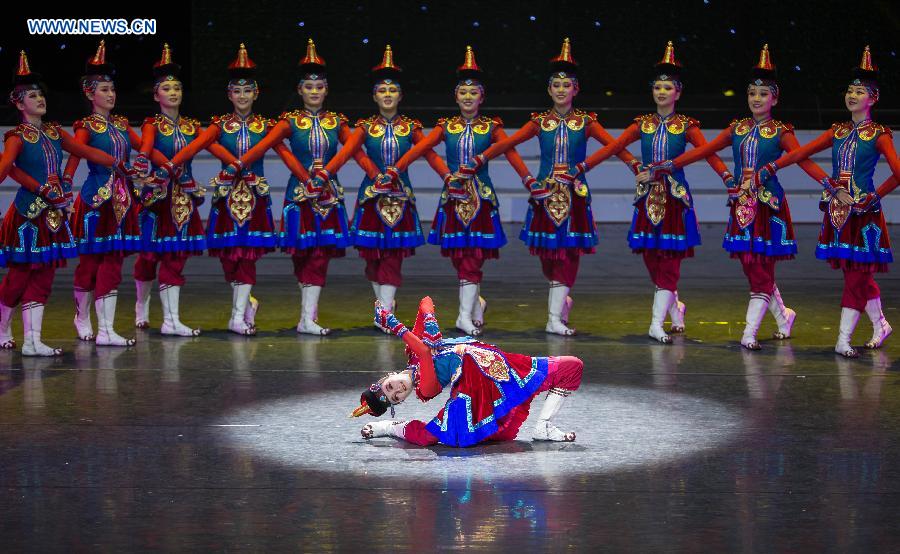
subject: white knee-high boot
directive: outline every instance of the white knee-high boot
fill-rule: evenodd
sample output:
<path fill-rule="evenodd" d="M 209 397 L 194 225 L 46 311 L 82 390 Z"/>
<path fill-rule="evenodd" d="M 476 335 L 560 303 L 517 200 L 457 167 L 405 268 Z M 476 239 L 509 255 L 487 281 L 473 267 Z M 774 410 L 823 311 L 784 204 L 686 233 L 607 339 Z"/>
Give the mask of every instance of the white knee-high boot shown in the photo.
<path fill-rule="evenodd" d="M 149 327 L 149 319 L 150 297 L 153 285 L 153 281 L 145 281 L 135 280 L 136 293 L 135 314 L 135 327 L 145 329 Z"/>
<path fill-rule="evenodd" d="M 245 318 L 252 285 L 242 283 L 232 282 L 233 295 L 232 310 L 228 326 L 230 331 L 239 335 L 246 336 L 255 334 L 255 330 L 251 325 L 247 323 Z"/>
<path fill-rule="evenodd" d="M 852 308 L 842 307 L 838 338 L 835 347 L 835 352 L 848 358 L 855 358 L 859 357 L 859 353 L 851 346 L 852 336 L 860 316 L 860 312 Z"/>
<path fill-rule="evenodd" d="M 665 318 L 671 307 L 674 301 L 674 292 L 665 289 L 657 288 L 654 295 L 654 299 L 652 309 L 651 323 L 647 334 L 652 338 L 662 343 L 667 344 L 671 343 L 672 339 L 665 331 L 663 326 Z"/>
<path fill-rule="evenodd" d="M 362 428 L 361 433 L 362 437 L 366 439 L 389 436 L 401 439 L 405 439 L 405 428 L 408 422 L 403 420 L 398 421 L 392 420 L 381 420 L 367 424 Z"/>
<path fill-rule="evenodd" d="M 549 281 L 548 308 L 548 321 L 545 328 L 545 332 L 566 336 L 570 336 L 575 334 L 575 330 L 567 326 L 562 319 L 565 308 L 566 301 L 570 288 L 557 281 Z"/>
<path fill-rule="evenodd" d="M 43 343 L 41 339 L 41 333 L 44 310 L 44 305 L 36 302 L 30 302 L 22 305 L 23 326 L 25 331 L 22 352 L 22 356 L 58 356 L 62 354 L 62 349 L 57 348 L 53 348 Z"/>
<path fill-rule="evenodd" d="M 0 303 L 0 349 L 14 349 L 16 345 L 15 340 L 12 334 L 11 323 L 12 325 L 12 317 L 15 307 L 10 307 Z"/>
<path fill-rule="evenodd" d="M 181 286 L 173 285 L 162 285 L 159 290 L 161 302 L 163 306 L 164 320 L 161 329 L 161 334 L 189 337 L 199 336 L 201 332 L 200 329 L 193 329 L 183 324 L 180 320 L 179 312 L 180 310 L 180 294 Z"/>
<path fill-rule="evenodd" d="M 683 333 L 685 330 L 685 323 L 686 305 L 679 300 L 678 290 L 674 291 L 673 290 L 674 300 L 668 312 L 671 320 L 670 333 Z"/>
<path fill-rule="evenodd" d="M 320 326 L 317 321 L 317 308 L 322 287 L 317 285 L 301 284 L 301 318 L 296 329 L 298 333 L 310 334 L 323 336 L 330 334 L 330 329 Z"/>
<path fill-rule="evenodd" d="M 474 306 L 478 301 L 477 284 L 464 280 L 459 280 L 459 310 L 455 325 L 457 329 L 473 337 L 481 335 L 481 330 L 473 323 L 472 312 Z"/>
<path fill-rule="evenodd" d="M 873 299 L 868 300 L 865 307 L 865 310 L 871 321 L 873 326 L 873 335 L 871 340 L 865 343 L 865 347 L 869 349 L 875 349 L 880 348 L 883 343 L 892 333 L 892 327 L 886 319 L 882 311 L 881 298 L 878 297 Z"/>
<path fill-rule="evenodd" d="M 761 348 L 757 340 L 757 334 L 762 321 L 768 308 L 770 299 L 769 295 L 762 293 L 751 293 L 746 316 L 746 322 L 741 341 L 742 346 L 750 350 L 760 350 Z"/>
<path fill-rule="evenodd" d="M 487 308 L 487 302 L 480 294 L 481 284 L 478 282 L 475 297 L 472 307 L 472 318 L 473 324 L 480 329 L 484 324 L 484 319 Z"/>
<path fill-rule="evenodd" d="M 93 341 L 95 337 L 90 316 L 90 308 L 93 298 L 93 291 L 82 290 L 78 288 L 74 289 L 75 312 L 74 323 L 78 337 L 83 341 Z"/>
<path fill-rule="evenodd" d="M 116 333 L 114 329 L 114 323 L 117 301 L 117 290 L 112 290 L 107 294 L 95 300 L 94 304 L 98 322 L 98 332 L 96 338 L 96 344 L 99 346 L 131 346 L 135 344 L 135 339 L 131 338 L 127 339 Z"/>
<path fill-rule="evenodd" d="M 785 306 L 783 299 L 777 286 L 776 286 L 770 300 L 768 307 L 778 326 L 778 331 L 773 334 L 773 338 L 781 340 L 790 338 L 792 329 L 796 316 L 795 311 Z"/>
<path fill-rule="evenodd" d="M 558 388 L 553 388 L 549 390 L 535 426 L 533 433 L 533 440 L 544 441 L 552 441 L 571 442 L 575 440 L 575 432 L 564 432 L 559 429 L 552 423 L 552 419 L 557 415 L 565 399 L 572 394 L 572 391 Z"/>

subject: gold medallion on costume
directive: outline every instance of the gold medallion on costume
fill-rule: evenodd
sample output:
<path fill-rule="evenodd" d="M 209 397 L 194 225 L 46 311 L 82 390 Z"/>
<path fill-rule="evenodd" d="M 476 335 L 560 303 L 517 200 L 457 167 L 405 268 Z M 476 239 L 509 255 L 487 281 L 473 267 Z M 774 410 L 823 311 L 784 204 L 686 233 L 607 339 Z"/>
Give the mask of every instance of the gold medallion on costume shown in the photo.
<path fill-rule="evenodd" d="M 189 195 L 183 191 L 180 184 L 175 183 L 173 186 L 171 200 L 171 214 L 177 229 L 180 232 L 185 223 L 189 221 L 194 208 L 193 203 Z"/>
<path fill-rule="evenodd" d="M 61 226 L 64 219 L 61 210 L 51 208 L 46 211 L 46 221 L 47 225 L 51 232 L 56 233 Z"/>
<path fill-rule="evenodd" d="M 464 199 L 455 199 L 454 211 L 458 219 L 465 227 L 469 226 L 481 208 L 481 200 L 476 182 L 477 176 L 473 179 L 466 180 L 464 187 L 468 197 Z"/>
<path fill-rule="evenodd" d="M 654 226 L 659 225 L 663 220 L 665 216 L 667 196 L 665 182 L 663 181 L 655 181 L 650 183 L 650 189 L 645 201 L 646 212 L 648 218 Z"/>
<path fill-rule="evenodd" d="M 548 177 L 544 179 L 543 183 L 550 191 L 550 195 L 543 200 L 544 209 L 547 214 L 553 221 L 558 228 L 569 216 L 571 209 L 571 193 L 568 186 L 560 183 L 552 177 Z"/>
<path fill-rule="evenodd" d="M 255 207 L 256 199 L 253 192 L 242 178 L 232 188 L 228 196 L 227 205 L 233 219 L 241 228 L 250 218 Z"/>
<path fill-rule="evenodd" d="M 404 199 L 382 195 L 377 199 L 376 204 L 377 212 L 380 218 L 388 227 L 392 228 L 402 219 L 406 200 Z"/>
<path fill-rule="evenodd" d="M 755 219 L 758 209 L 757 190 L 751 186 L 749 190 L 743 189 L 743 183 L 753 178 L 754 171 L 750 168 L 745 168 L 742 173 L 741 190 L 735 206 L 735 215 L 739 228 L 742 230 L 749 226 Z"/>
<path fill-rule="evenodd" d="M 117 225 L 120 225 L 132 203 L 131 195 L 125 183 L 122 179 L 117 179 L 114 184 L 114 193 L 112 193 L 111 198 L 113 205 L 113 210 Z"/>
<path fill-rule="evenodd" d="M 505 382 L 510 380 L 510 373 L 509 368 L 503 358 L 497 352 L 486 349 L 468 346 L 465 351 L 477 364 L 483 373 L 495 381 Z"/>

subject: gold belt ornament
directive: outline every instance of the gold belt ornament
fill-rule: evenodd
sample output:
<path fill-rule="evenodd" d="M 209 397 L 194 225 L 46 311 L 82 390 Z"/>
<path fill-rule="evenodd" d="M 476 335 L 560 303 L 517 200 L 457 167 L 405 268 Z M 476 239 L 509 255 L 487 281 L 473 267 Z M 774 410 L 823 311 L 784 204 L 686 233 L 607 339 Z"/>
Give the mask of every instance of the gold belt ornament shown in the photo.
<path fill-rule="evenodd" d="M 188 194 L 184 192 L 178 183 L 173 184 L 171 200 L 171 215 L 178 231 L 180 232 L 185 223 L 189 221 L 194 208 L 193 202 Z"/>
<path fill-rule="evenodd" d="M 483 373 L 495 381 L 502 382 L 510 381 L 510 370 L 503 358 L 495 351 L 472 346 L 468 346 L 465 351 L 477 364 Z"/>
<path fill-rule="evenodd" d="M 741 190 L 735 206 L 735 215 L 740 229 L 742 230 L 749 226 L 755 219 L 758 209 L 757 190 L 751 185 L 749 189 L 743 189 L 743 183 L 753 178 L 753 169 L 744 168 L 742 175 Z"/>
<path fill-rule="evenodd" d="M 557 227 L 569 218 L 571 207 L 572 196 L 568 186 L 558 182 L 554 177 L 550 176 L 543 180 L 544 186 L 550 191 L 550 195 L 543 200 L 543 206 L 546 213 L 554 222 Z"/>
<path fill-rule="evenodd" d="M 645 203 L 646 211 L 648 218 L 654 226 L 659 225 L 665 217 L 667 196 L 665 181 L 654 181 L 649 184 L 649 193 L 646 198 Z"/>
<path fill-rule="evenodd" d="M 839 233 L 849 218 L 852 206 L 843 205 L 838 200 L 836 194 L 832 194 L 828 204 L 828 211 L 831 222 L 835 230 Z M 852 173 L 849 171 L 840 171 L 838 179 L 835 184 L 837 189 L 842 189 L 850 193 L 852 185 Z"/>
<path fill-rule="evenodd" d="M 382 195 L 377 198 L 376 205 L 377 211 L 380 218 L 388 227 L 393 228 L 403 217 L 406 200 L 405 198 L 391 197 L 386 195 Z"/>
<path fill-rule="evenodd" d="M 54 208 L 50 208 L 46 210 L 46 221 L 49 228 L 51 232 L 56 233 L 62 225 L 64 218 L 62 211 Z"/>
<path fill-rule="evenodd" d="M 116 179 L 113 185 L 114 189 L 111 195 L 111 200 L 113 204 L 113 210 L 117 223 L 118 227 L 121 223 L 132 204 L 132 198 L 126 182 L 122 179 Z"/>
<path fill-rule="evenodd" d="M 477 178 L 466 180 L 464 187 L 468 197 L 464 199 L 455 199 L 454 210 L 457 217 L 464 226 L 468 227 L 479 211 L 481 207 L 481 199 L 479 193 L 479 183 L 476 182 Z"/>
<path fill-rule="evenodd" d="M 256 202 L 255 194 L 253 192 L 243 179 L 239 179 L 237 183 L 232 187 L 227 200 L 227 205 L 233 219 L 240 228 L 251 218 Z"/>

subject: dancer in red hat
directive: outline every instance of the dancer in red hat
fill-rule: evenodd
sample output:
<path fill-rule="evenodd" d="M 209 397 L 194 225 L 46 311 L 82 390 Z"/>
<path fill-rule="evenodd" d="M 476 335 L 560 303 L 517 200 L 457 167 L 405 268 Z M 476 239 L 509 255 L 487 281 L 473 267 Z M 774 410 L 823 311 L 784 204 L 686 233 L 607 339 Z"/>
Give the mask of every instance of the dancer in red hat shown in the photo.
<path fill-rule="evenodd" d="M 434 419 L 427 423 L 422 421 L 384 420 L 365 425 L 360 432 L 364 438 L 391 436 L 422 446 L 441 444 L 456 447 L 466 447 L 489 441 L 514 441 L 522 424 L 528 417 L 531 401 L 542 392 L 548 392 L 532 432 L 533 441 L 573 442 L 576 434 L 560 430 L 553 421 L 567 398 L 580 387 L 584 363 L 576 357 L 535 357 L 507 352 L 495 346 L 468 337 L 442 339 L 431 297 L 424 297 L 420 303 L 416 322 L 412 332 L 388 310 L 376 301 L 375 322 L 406 342 L 408 359 L 407 370 L 386 375 L 363 392 L 359 407 L 352 412 L 352 418 L 367 414 L 379 417 L 389 409 L 395 418 L 395 408 L 414 392 L 424 403 L 439 395 L 444 388 L 450 387 L 450 397 Z"/>
<path fill-rule="evenodd" d="M 301 310 L 296 332 L 317 335 L 327 335 L 331 330 L 318 324 L 318 305 L 321 292 L 326 283 L 328 266 L 331 259 L 343 256 L 350 241 L 343 189 L 335 174 L 324 172 L 324 166 L 335 156 L 339 144 L 348 142 L 352 133 L 344 115 L 324 108 L 329 89 L 325 61 L 318 53 L 313 40 L 309 39 L 305 56 L 300 63 L 300 74 L 297 91 L 303 103 L 303 109 L 284 112 L 266 137 L 241 157 L 239 168 L 261 163 L 266 150 L 274 147 L 292 173 L 287 185 L 279 241 L 282 251 L 291 254 L 295 275 L 301 290 Z M 373 179 L 378 175 L 378 168 L 361 153 L 357 151 L 356 160 Z M 310 180 L 310 172 L 322 178 L 314 184 Z M 290 151 L 282 142 L 289 139 Z"/>
<path fill-rule="evenodd" d="M 376 299 L 386 306 L 393 306 L 396 292 L 402 283 L 402 263 L 404 258 L 414 255 L 416 248 L 425 242 L 416 207 L 412 184 L 407 173 L 397 171 L 396 164 L 407 151 L 424 139 L 421 122 L 398 113 L 403 94 L 399 79 L 402 70 L 394 63 L 392 48 L 387 44 L 381 63 L 372 69 L 373 99 L 378 106 L 379 114 L 357 121 L 355 130 L 342 149 L 329 162 L 324 170 L 316 171 L 313 182 L 320 186 L 334 175 L 342 165 L 364 145 L 366 154 L 376 165 L 381 175 L 368 172 L 360 186 L 350 233 L 352 243 L 366 263 L 365 275 L 372 284 Z M 448 171 L 435 153 L 429 150 L 425 155 L 431 167 L 443 175 Z"/>
<path fill-rule="evenodd" d="M 648 181 L 649 173 L 645 171 L 638 174 L 632 223 L 628 233 L 628 242 L 633 252 L 642 254 L 645 265 L 656 288 L 653 303 L 649 336 L 663 343 L 670 343 L 672 339 L 663 326 L 667 313 L 671 318 L 670 333 L 684 333 L 686 305 L 679 300 L 677 289 L 682 259 L 693 256 L 693 249 L 702 242 L 689 185 L 682 169 L 659 181 Z M 662 60 L 655 65 L 651 88 L 653 98 L 657 105 L 657 112 L 638 117 L 613 144 L 603 148 L 586 159 L 583 166 L 585 172 L 640 139 L 644 167 L 676 157 L 685 152 L 688 142 L 697 148 L 706 144 L 697 120 L 675 112 L 677 102 L 683 90 L 682 67 L 675 57 L 673 42 L 668 41 Z M 731 175 L 719 157 L 712 153 L 706 160 L 725 182 L 731 179 Z"/>
<path fill-rule="evenodd" d="M 893 331 L 882 310 L 880 289 L 874 278 L 875 273 L 886 272 L 893 259 L 888 232 L 879 200 L 896 188 L 900 175 L 900 163 L 894 147 L 891 129 L 872 120 L 872 110 L 880 96 L 877 67 L 872 63 L 870 48 L 866 45 L 860 64 L 854 68 L 844 98 L 851 120 L 833 124 L 831 128 L 809 143 L 761 167 L 754 176 L 754 183 L 764 186 L 776 179 L 775 172 L 793 163 L 809 163 L 809 156 L 830 147 L 832 152 L 832 172 L 830 177 L 815 164 L 811 174 L 824 188 L 820 206 L 825 213 L 816 251 L 816 257 L 825 260 L 835 269 L 842 269 L 844 276 L 841 317 L 835 351 L 844 357 L 856 358 L 860 354 L 852 345 L 852 336 L 862 311 L 868 315 L 873 325 L 873 336 L 863 345 L 869 349 L 878 349 Z M 876 189 L 873 179 L 876 164 L 883 154 L 891 170 L 893 177 Z"/>
<path fill-rule="evenodd" d="M 58 356 L 62 350 L 48 346 L 41 339 L 44 308 L 50 294 L 56 268 L 66 266 L 66 259 L 78 256 L 78 251 L 65 214 L 72 201 L 71 183 L 61 179 L 63 151 L 85 158 L 92 163 L 111 168 L 122 178 L 128 179 L 135 174 L 125 157 L 114 157 L 77 141 L 56 123 L 43 121 L 47 105 L 39 74 L 31 72 L 26 54 L 22 50 L 9 101 L 19 111 L 21 122 L 5 134 L 4 150 L 0 163 L 0 182 L 11 173 L 22 185 L 17 192 L 12 209 L 7 212 L 0 227 L 0 247 L 9 269 L 0 286 L 0 348 L 13 348 L 15 344 L 10 329 L 12 310 L 21 302 L 24 331 L 22 354 L 28 356 Z M 20 171 L 14 172 L 13 163 Z"/>
<path fill-rule="evenodd" d="M 469 180 L 490 160 L 532 137 L 539 137 L 541 162 L 537 179 L 528 175 L 524 181 L 532 196 L 520 238 L 528 245 L 532 255 L 540 256 L 543 272 L 549 283 L 548 314 L 546 332 L 567 336 L 576 334 L 567 324 L 572 301 L 568 294 L 576 279 L 581 256 L 594 253 L 598 241 L 591 204 L 590 190 L 578 165 L 585 160 L 587 140 L 592 137 L 606 145 L 614 142 L 614 138 L 598 123 L 596 114 L 573 108 L 573 102 L 579 91 L 578 66 L 572 57 L 570 39 L 565 39 L 559 56 L 551 60 L 551 73 L 547 90 L 554 104 L 553 108 L 541 113 L 533 113 L 529 122 L 509 138 L 495 144 L 480 154 L 474 156 L 472 164 L 461 166 L 457 174 Z M 640 163 L 626 150 L 616 155 L 628 164 L 636 174 Z"/>
<path fill-rule="evenodd" d="M 480 109 L 485 97 L 483 73 L 477 65 L 472 47 L 468 45 L 464 62 L 457 70 L 458 81 L 455 90 L 455 99 L 460 108 L 460 115 L 439 119 L 432 132 L 402 157 L 396 164 L 397 174 L 405 172 L 411 163 L 444 140 L 448 167 L 437 172 L 446 180 L 428 239 L 431 244 L 440 245 L 442 255 L 451 259 L 459 279 L 459 310 L 455 325 L 458 329 L 471 336 L 481 336 L 486 302 L 480 295 L 484 260 L 499 258 L 499 250 L 507 243 L 498 212 L 499 202 L 486 163 L 472 179 L 462 181 L 454 179 L 450 171 L 456 172 L 461 165 L 471 164 L 474 156 L 486 150 L 490 145 L 507 138 L 500 118 L 481 115 Z M 530 172 L 514 148 L 506 152 L 507 160 L 524 180 Z"/>

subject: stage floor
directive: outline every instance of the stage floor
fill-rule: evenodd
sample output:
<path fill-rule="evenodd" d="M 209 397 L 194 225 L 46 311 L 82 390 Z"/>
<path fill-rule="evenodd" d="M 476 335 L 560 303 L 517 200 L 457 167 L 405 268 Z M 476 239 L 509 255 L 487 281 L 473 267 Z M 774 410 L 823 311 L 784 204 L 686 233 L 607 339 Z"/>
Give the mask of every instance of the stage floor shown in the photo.
<path fill-rule="evenodd" d="M 319 320 L 337 330 L 327 338 L 295 335 L 300 296 L 285 256 L 263 260 L 254 294 L 262 301 L 257 338 L 243 338 L 225 332 L 231 295 L 215 259 L 192 259 L 182 301 L 182 320 L 205 331 L 198 339 L 162 338 L 156 330 L 138 332 L 136 348 L 102 349 L 73 339 L 70 267 L 59 274 L 45 320 L 44 341 L 67 350 L 61 359 L 22 359 L 18 352 L 0 352 L 0 539 L 4 551 L 132 551 L 141 550 L 292 551 L 381 550 L 420 552 L 468 546 L 483 550 L 560 551 L 567 548 L 639 552 L 898 551 L 900 538 L 895 526 L 900 500 L 900 338 L 894 336 L 883 349 L 850 361 L 834 356 L 842 281 L 839 273 L 812 258 L 817 226 L 798 226 L 799 259 L 778 264 L 779 290 L 799 315 L 793 340 L 763 340 L 762 352 L 745 352 L 738 345 L 749 295 L 740 266 L 720 249 L 722 225 L 703 226 L 704 245 L 683 266 L 680 296 L 687 304 L 687 334 L 666 347 L 646 337 L 653 290 L 639 257 L 626 251 L 624 225 L 603 225 L 598 253 L 583 260 L 570 321 L 580 334 L 570 339 L 545 335 L 547 289 L 536 260 L 514 238 L 499 262 L 488 263 L 482 292 L 489 302 L 485 339 L 509 351 L 538 355 L 576 355 L 585 361 L 584 386 L 559 413 L 559 426 L 579 434 L 575 444 L 531 443 L 528 421 L 518 441 L 469 449 L 413 448 L 388 438 L 364 442 L 357 432 L 365 421 L 347 419 L 362 389 L 388 368 L 402 368 L 403 345 L 371 327 L 372 293 L 355 253 L 333 263 L 328 286 L 323 292 Z M 420 295 L 433 296 L 445 334 L 453 337 L 458 288 L 449 263 L 429 246 L 406 263 L 406 281 L 398 296 L 398 316 L 411 322 Z M 895 273 L 879 276 L 887 319 L 900 326 L 900 285 Z M 132 334 L 134 288 L 127 278 L 120 295 L 118 330 Z M 440 407 L 438 399 L 426 405 L 414 400 L 397 408 L 399 417 L 434 415 Z M 871 325 L 864 315 L 853 339 L 858 346 L 870 337 Z M 155 295 L 150 315 L 157 330 L 162 317 Z M 770 337 L 776 326 L 768 316 L 759 337 Z M 21 345 L 21 321 L 17 314 L 14 329 Z"/>

